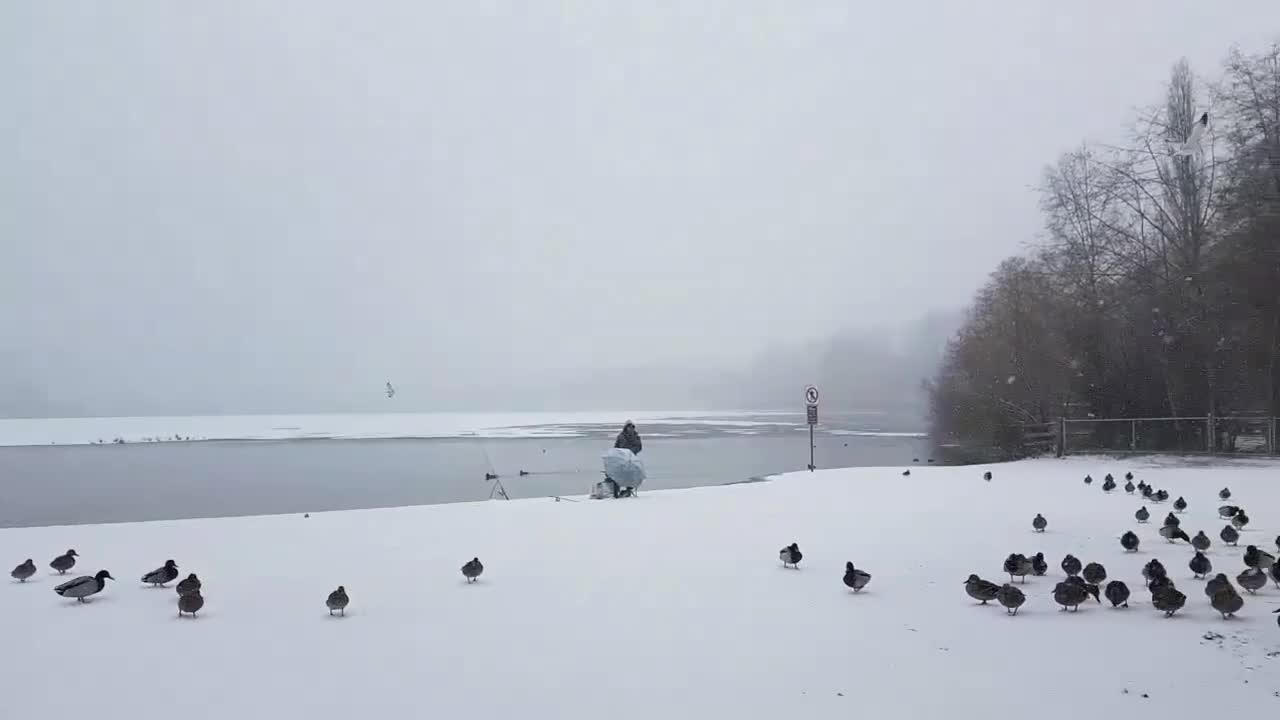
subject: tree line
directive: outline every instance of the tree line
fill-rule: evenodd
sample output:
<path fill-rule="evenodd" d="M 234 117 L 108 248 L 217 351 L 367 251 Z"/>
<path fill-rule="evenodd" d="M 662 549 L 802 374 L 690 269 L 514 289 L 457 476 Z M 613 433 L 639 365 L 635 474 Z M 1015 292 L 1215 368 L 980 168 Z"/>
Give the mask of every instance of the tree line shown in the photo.
<path fill-rule="evenodd" d="M 1038 189 L 1045 230 L 1029 252 L 1003 261 L 975 296 L 961 330 L 951 339 L 937 375 L 927 384 L 933 438 L 942 444 L 1001 448 L 1008 455 L 1024 451 L 1025 427 L 1066 417 L 1130 417 L 1280 415 L 1280 44 L 1254 54 L 1231 50 L 1215 80 L 1201 80 L 1184 59 L 1173 66 L 1163 103 L 1133 116 L 1129 138 L 1119 146 L 1084 145 L 1065 154 L 1045 170 Z M 1175 153 L 1207 111 L 1210 121 L 1197 153 Z"/>

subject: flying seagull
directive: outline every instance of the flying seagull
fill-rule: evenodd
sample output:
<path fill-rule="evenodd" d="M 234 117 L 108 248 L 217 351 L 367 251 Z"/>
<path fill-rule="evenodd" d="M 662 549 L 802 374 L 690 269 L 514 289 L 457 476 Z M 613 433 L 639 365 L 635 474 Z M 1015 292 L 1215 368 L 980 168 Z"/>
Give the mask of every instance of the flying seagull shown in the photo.
<path fill-rule="evenodd" d="M 1185 142 L 1174 144 L 1171 149 L 1174 157 L 1200 157 L 1203 153 L 1202 142 L 1206 133 L 1209 119 L 1206 111 L 1194 124 Z"/>

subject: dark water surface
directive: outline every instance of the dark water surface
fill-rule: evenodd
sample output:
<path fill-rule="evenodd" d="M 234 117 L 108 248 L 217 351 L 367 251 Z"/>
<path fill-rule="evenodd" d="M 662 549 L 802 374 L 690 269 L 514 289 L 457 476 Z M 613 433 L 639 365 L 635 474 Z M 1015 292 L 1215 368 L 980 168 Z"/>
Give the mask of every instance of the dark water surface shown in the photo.
<path fill-rule="evenodd" d="M 489 497 L 494 483 L 485 479 L 485 472 L 496 472 L 511 498 L 585 494 L 600 477 L 600 452 L 611 445 L 610 432 L 588 432 L 585 436 L 564 438 L 234 441 L 150 444 L 0 447 L 0 527 L 93 523 L 318 511 L 481 500 Z M 772 427 L 746 436 L 740 429 L 701 426 L 686 432 L 666 432 L 645 436 L 646 490 L 739 483 L 770 474 L 803 469 L 808 461 L 808 435 L 802 426 Z M 849 435 L 847 426 L 820 431 L 816 438 L 818 467 L 905 465 L 928 454 L 926 440 L 915 437 Z"/>

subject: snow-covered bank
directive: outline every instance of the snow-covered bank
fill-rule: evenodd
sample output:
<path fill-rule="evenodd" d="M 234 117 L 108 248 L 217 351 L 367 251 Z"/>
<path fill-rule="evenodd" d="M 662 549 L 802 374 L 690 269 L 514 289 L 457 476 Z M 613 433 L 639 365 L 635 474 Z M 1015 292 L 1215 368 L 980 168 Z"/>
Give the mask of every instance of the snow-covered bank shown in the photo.
<path fill-rule="evenodd" d="M 1280 606 L 1280 591 L 1269 585 L 1229 622 L 1214 613 L 1187 567 L 1190 548 L 1167 544 L 1155 533 L 1170 504 L 1150 505 L 1156 523 L 1135 525 L 1136 498 L 1082 484 L 1082 476 L 1126 471 L 1191 502 L 1181 527 L 1213 537 L 1212 563 L 1235 578 L 1243 549 L 1220 546 L 1217 490 L 1228 484 L 1253 519 L 1243 538 L 1273 551 L 1280 526 L 1280 469 L 1266 462 L 1214 467 L 1148 467 L 1089 458 L 993 466 L 993 482 L 982 482 L 982 468 L 854 469 L 783 477 L 774 482 L 645 494 L 636 500 L 591 502 L 515 501 L 289 516 L 1 530 L 0 555 L 11 566 L 33 556 L 41 569 L 28 584 L 0 582 L 0 629 L 6 717 L 32 717 L 77 710 L 100 718 L 403 717 L 741 717 L 990 717 L 1003 710 L 1040 719 L 1096 715 L 1207 717 L 1280 709 L 1280 633 L 1270 611 Z M 1049 596 L 1065 553 L 1101 563 L 1135 592 L 1130 610 L 1090 604 L 1074 614 L 1060 613 Z M 961 584 L 970 572 L 999 582 L 1005 555 L 1044 551 L 1052 570 L 1026 582 L 1027 604 L 1016 618 L 969 600 Z M 119 579 L 86 606 L 56 597 L 47 562 L 71 546 L 82 555 L 76 571 L 110 570 Z M 137 579 L 170 557 L 203 580 L 206 604 L 198 619 L 178 619 L 174 590 L 143 588 Z M 1159 556 L 1188 598 L 1186 610 L 1169 620 L 1150 608 L 1139 568 Z M 846 559 L 873 574 L 869 588 L 854 596 L 840 583 Z M 341 583 L 352 597 L 346 618 L 328 617 L 324 597 Z M 806 554 L 799 570 L 782 569 L 777 549 L 794 540 Z M 487 568 L 479 584 L 467 586 L 457 568 L 476 555 Z M 1141 553 L 1126 556 L 1115 539 L 1128 528 L 1141 535 Z M 1049 518 L 1048 533 L 1034 534 L 1029 524 L 1037 511 Z"/>

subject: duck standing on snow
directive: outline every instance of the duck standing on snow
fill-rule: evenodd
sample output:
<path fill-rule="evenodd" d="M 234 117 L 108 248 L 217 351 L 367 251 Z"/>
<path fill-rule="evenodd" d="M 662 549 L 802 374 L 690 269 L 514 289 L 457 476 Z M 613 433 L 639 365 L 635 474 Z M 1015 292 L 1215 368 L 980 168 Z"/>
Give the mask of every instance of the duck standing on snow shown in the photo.
<path fill-rule="evenodd" d="M 784 563 L 784 568 L 790 566 L 797 566 L 803 555 L 800 551 L 796 543 L 791 544 L 783 547 L 779 552 L 778 557 Z"/>
<path fill-rule="evenodd" d="M 1224 501 L 1228 500 L 1231 496 L 1231 492 L 1228 487 L 1223 487 L 1220 491 L 1218 495 L 1220 500 Z"/>
<path fill-rule="evenodd" d="M 1074 576 L 1080 574 L 1082 567 L 1082 562 L 1071 554 L 1067 554 L 1061 562 L 1061 569 L 1069 576 Z"/>
<path fill-rule="evenodd" d="M 1162 589 L 1168 587 L 1173 587 L 1174 583 L 1166 576 L 1158 576 L 1150 580 L 1147 589 L 1153 596 Z"/>
<path fill-rule="evenodd" d="M 1237 530 L 1230 525 L 1225 525 L 1220 533 L 1220 537 L 1226 545 L 1236 546 L 1239 538 L 1239 534 Z"/>
<path fill-rule="evenodd" d="M 1103 482 L 1102 488 L 1104 492 L 1109 493 L 1116 488 L 1116 483 L 1109 477 Z"/>
<path fill-rule="evenodd" d="M 1079 605 L 1088 599 L 1090 593 L 1083 583 L 1059 582 L 1055 587 L 1053 594 L 1055 602 L 1063 607 L 1063 611 L 1070 609 L 1077 612 Z"/>
<path fill-rule="evenodd" d="M 1217 590 L 1211 598 L 1210 603 L 1213 608 L 1222 614 L 1224 620 L 1234 615 L 1242 609 L 1244 603 L 1243 599 L 1235 589 L 1230 584 Z"/>
<path fill-rule="evenodd" d="M 1025 584 L 1025 575 L 1032 573 L 1032 564 L 1030 560 L 1023 555 L 1018 553 L 1014 553 L 1009 555 L 1004 562 L 1003 568 L 1006 573 L 1010 575 L 1011 583 L 1015 576 L 1021 576 Z"/>
<path fill-rule="evenodd" d="M 1154 493 L 1154 489 L 1149 485 L 1141 486 L 1141 493 L 1143 497 L 1149 499 L 1153 498 Z"/>
<path fill-rule="evenodd" d="M 1132 472 L 1128 471 L 1124 476 L 1126 480 L 1131 482 L 1133 480 L 1134 476 Z"/>
<path fill-rule="evenodd" d="M 178 597 L 179 618 L 185 613 L 189 614 L 194 618 L 196 614 L 203 606 L 205 601 L 200 591 L 195 591 Z"/>
<path fill-rule="evenodd" d="M 1181 539 L 1190 542 L 1190 537 L 1176 525 L 1165 525 L 1159 530 L 1159 534 L 1171 543 L 1178 539 Z"/>
<path fill-rule="evenodd" d="M 1118 607 L 1128 607 L 1127 601 L 1130 595 L 1130 592 L 1126 584 L 1118 580 L 1113 580 L 1107 584 L 1104 592 L 1105 596 L 1112 604 L 1113 608 Z"/>
<path fill-rule="evenodd" d="M 1025 596 L 1023 592 L 1011 584 L 1004 584 L 997 593 L 997 600 L 1006 610 L 1008 614 L 1016 616 L 1018 608 L 1025 603 Z"/>
<path fill-rule="evenodd" d="M 1218 513 L 1222 519 L 1230 519 L 1240 512 L 1240 507 L 1229 505 L 1223 505 L 1218 508 Z"/>
<path fill-rule="evenodd" d="M 1210 597 L 1221 588 L 1230 585 L 1229 580 L 1226 575 L 1222 573 L 1218 573 L 1206 583 L 1205 592 L 1206 596 Z"/>
<path fill-rule="evenodd" d="M 1180 527 L 1180 521 L 1173 513 L 1169 513 L 1166 517 L 1163 524 L 1165 526 Z"/>
<path fill-rule="evenodd" d="M 15 567 L 11 572 L 11 577 L 21 582 L 25 582 L 26 580 L 34 575 L 36 571 L 36 567 L 32 559 L 28 558 L 22 563 Z"/>
<path fill-rule="evenodd" d="M 1090 584 L 1099 585 L 1106 580 L 1107 574 L 1104 566 L 1095 562 L 1091 562 L 1083 568 L 1082 575 L 1086 582 Z"/>
<path fill-rule="evenodd" d="M 345 616 L 345 609 L 349 603 L 349 597 L 344 586 L 340 585 L 327 596 L 326 605 L 331 617 L 335 610 L 339 612 L 341 616 Z"/>
<path fill-rule="evenodd" d="M 975 574 L 971 574 L 965 582 L 965 589 L 967 594 L 984 605 L 990 601 L 996 599 L 1000 587 L 994 583 L 980 578 Z"/>
<path fill-rule="evenodd" d="M 1128 552 L 1137 552 L 1140 542 L 1138 536 L 1131 531 L 1126 531 L 1119 539 L 1124 550 Z"/>
<path fill-rule="evenodd" d="M 1212 571 L 1212 565 L 1209 559 L 1201 551 L 1196 551 L 1189 563 L 1189 567 L 1193 573 L 1196 579 L 1201 579 Z"/>
<path fill-rule="evenodd" d="M 178 567 L 173 559 L 168 559 L 163 566 L 146 574 L 141 578 L 141 582 L 150 584 L 154 587 L 159 587 L 177 578 L 178 574 Z"/>
<path fill-rule="evenodd" d="M 1180 513 L 1184 512 L 1187 508 L 1187 503 L 1183 497 L 1179 496 L 1174 502 L 1173 506 L 1176 512 Z"/>
<path fill-rule="evenodd" d="M 1104 478 L 1104 483 L 1110 483 L 1114 484 L 1114 479 L 1113 474 L 1107 473 Z"/>
<path fill-rule="evenodd" d="M 1235 516 L 1231 518 L 1231 523 L 1236 529 L 1241 530 L 1251 521 L 1243 509 L 1241 509 Z"/>
<path fill-rule="evenodd" d="M 1135 517 L 1138 523 L 1144 523 L 1148 522 L 1150 515 L 1145 505 L 1141 507 L 1135 513 Z"/>
<path fill-rule="evenodd" d="M 177 583 L 175 588 L 178 595 L 190 594 L 194 592 L 199 592 L 201 588 L 201 583 L 196 574 L 192 573 L 185 579 Z"/>
<path fill-rule="evenodd" d="M 871 575 L 865 571 L 855 568 L 852 562 L 846 562 L 846 567 L 843 579 L 844 584 L 856 593 L 865 587 L 870 581 Z"/>
<path fill-rule="evenodd" d="M 1127 481 L 1124 487 L 1125 492 L 1128 494 L 1133 494 L 1135 489 L 1135 485 L 1131 481 Z"/>
<path fill-rule="evenodd" d="M 1142 574 L 1149 587 L 1153 581 L 1159 578 L 1167 578 L 1167 570 L 1159 560 L 1154 558 L 1145 565 L 1142 570 Z"/>
<path fill-rule="evenodd" d="M 1261 550 L 1254 545 L 1248 545 L 1243 556 L 1244 564 L 1250 568 L 1256 568 L 1264 570 L 1268 569 L 1275 564 L 1275 560 L 1273 556 Z"/>
<path fill-rule="evenodd" d="M 993 479 L 993 475 L 991 471 L 986 471 L 983 476 L 984 480 L 989 482 Z"/>
<path fill-rule="evenodd" d="M 1266 586 L 1267 578 L 1267 574 L 1263 570 L 1255 568 L 1248 568 L 1238 575 L 1237 582 L 1247 591 L 1251 594 L 1255 594 L 1260 589 Z"/>
<path fill-rule="evenodd" d="M 1032 522 L 1033 528 L 1036 532 L 1044 532 L 1047 527 L 1047 520 L 1040 514 L 1038 512 Z"/>
<path fill-rule="evenodd" d="M 63 597 L 74 598 L 83 603 L 86 598 L 102 591 L 105 586 L 105 579 L 114 579 L 107 570 L 101 570 L 93 576 L 81 576 L 61 584 L 54 588 L 55 593 Z"/>
<path fill-rule="evenodd" d="M 1186 604 L 1186 596 L 1175 588 L 1171 583 L 1160 588 L 1153 593 L 1152 602 L 1156 609 L 1165 613 L 1165 617 L 1171 617 Z"/>
<path fill-rule="evenodd" d="M 1091 485 L 1093 481 L 1092 477 L 1090 475 L 1086 475 L 1084 479 L 1084 483 L 1087 485 Z"/>
<path fill-rule="evenodd" d="M 1211 543 L 1209 538 L 1205 534 L 1203 530 L 1201 530 L 1192 538 L 1191 543 L 1194 549 L 1203 552 L 1209 549 Z"/>
<path fill-rule="evenodd" d="M 476 557 L 462 566 L 461 570 L 468 583 L 476 582 L 485 569 L 482 564 Z M 797 548 L 797 563 L 799 553 Z"/>
<path fill-rule="evenodd" d="M 69 570 L 75 566 L 78 555 L 74 549 L 69 549 L 66 553 L 57 557 L 50 563 L 50 567 L 58 572 L 59 575 L 64 574 Z"/>

